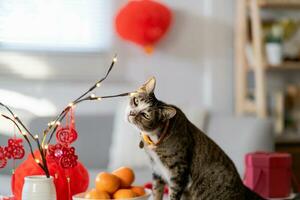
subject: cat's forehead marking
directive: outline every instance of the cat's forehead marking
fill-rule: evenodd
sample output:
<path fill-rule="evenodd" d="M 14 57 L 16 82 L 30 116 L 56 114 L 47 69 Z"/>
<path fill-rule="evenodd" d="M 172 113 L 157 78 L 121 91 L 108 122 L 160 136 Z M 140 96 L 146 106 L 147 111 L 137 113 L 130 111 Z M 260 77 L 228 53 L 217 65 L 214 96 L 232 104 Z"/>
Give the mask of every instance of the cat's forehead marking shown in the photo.
<path fill-rule="evenodd" d="M 136 98 L 140 101 L 139 102 L 137 106 L 138 107 L 133 107 L 134 110 L 139 112 L 147 109 L 151 109 L 152 106 L 155 105 L 156 101 L 156 99 L 153 93 L 149 94 L 145 93 L 136 93 L 136 94 L 131 96 L 132 98 L 130 99 Z"/>
<path fill-rule="evenodd" d="M 149 103 L 148 103 L 144 101 L 140 101 L 140 104 L 139 102 L 138 108 L 140 111 L 145 109 L 149 107 Z"/>
<path fill-rule="evenodd" d="M 140 101 L 145 101 L 143 102 L 147 103 L 151 105 L 155 103 L 154 102 L 156 101 L 156 99 L 153 93 L 149 94 L 140 93 L 137 97 L 138 97 Z"/>

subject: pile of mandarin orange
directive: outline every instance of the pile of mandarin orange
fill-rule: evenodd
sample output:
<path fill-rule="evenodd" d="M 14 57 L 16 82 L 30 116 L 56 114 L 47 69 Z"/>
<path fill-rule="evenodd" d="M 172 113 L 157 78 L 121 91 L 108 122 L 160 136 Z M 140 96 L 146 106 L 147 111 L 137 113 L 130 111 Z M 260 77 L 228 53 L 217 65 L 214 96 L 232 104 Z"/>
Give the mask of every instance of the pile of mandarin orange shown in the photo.
<path fill-rule="evenodd" d="M 122 167 L 118 169 L 112 172 L 113 173 L 102 172 L 98 174 L 95 180 L 95 188 L 89 191 L 85 194 L 84 198 L 89 199 L 124 199 L 133 198 L 146 195 L 145 194 L 145 192 L 144 187 L 140 186 L 132 186 L 133 181 L 134 183 L 135 175 L 132 169 L 127 167 Z"/>

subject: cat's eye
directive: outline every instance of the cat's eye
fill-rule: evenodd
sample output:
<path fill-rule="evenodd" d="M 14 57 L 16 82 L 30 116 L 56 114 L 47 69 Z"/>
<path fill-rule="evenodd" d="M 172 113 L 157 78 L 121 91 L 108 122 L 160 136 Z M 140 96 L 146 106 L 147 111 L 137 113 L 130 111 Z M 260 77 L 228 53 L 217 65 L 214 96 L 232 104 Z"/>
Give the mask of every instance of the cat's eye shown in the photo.
<path fill-rule="evenodd" d="M 133 102 L 135 106 L 138 106 L 139 101 L 135 96 L 133 99 Z"/>
<path fill-rule="evenodd" d="M 150 119 L 150 115 L 144 112 L 141 113 L 144 118 L 149 119 Z"/>

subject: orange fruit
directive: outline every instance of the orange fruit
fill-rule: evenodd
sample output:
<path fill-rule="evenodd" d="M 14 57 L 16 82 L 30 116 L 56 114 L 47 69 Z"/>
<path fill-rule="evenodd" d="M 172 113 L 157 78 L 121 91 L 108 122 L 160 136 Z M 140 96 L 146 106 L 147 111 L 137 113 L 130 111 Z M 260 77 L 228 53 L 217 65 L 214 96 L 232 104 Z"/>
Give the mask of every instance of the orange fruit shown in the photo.
<path fill-rule="evenodd" d="M 139 196 L 144 196 L 146 193 L 144 187 L 140 186 L 133 186 L 132 185 L 131 190 Z"/>
<path fill-rule="evenodd" d="M 131 185 L 134 181 L 135 177 L 134 173 L 132 169 L 128 167 L 122 167 L 118 169 L 114 171 L 113 170 L 113 174 L 117 176 L 121 181 L 121 187 L 123 188 L 127 188 L 131 186 Z"/>
<path fill-rule="evenodd" d="M 113 194 L 113 198 L 116 199 L 125 199 L 137 197 L 137 194 L 135 193 L 130 189 L 121 189 L 117 191 Z"/>
<path fill-rule="evenodd" d="M 120 179 L 116 176 L 112 174 L 104 172 L 98 174 L 95 181 L 96 189 L 98 191 L 103 191 L 107 192 L 111 194 L 118 190 L 120 186 Z"/>
<path fill-rule="evenodd" d="M 110 199 L 110 195 L 106 192 L 102 191 L 98 191 L 95 189 L 93 189 L 91 190 L 85 194 L 84 198 L 87 199 Z"/>

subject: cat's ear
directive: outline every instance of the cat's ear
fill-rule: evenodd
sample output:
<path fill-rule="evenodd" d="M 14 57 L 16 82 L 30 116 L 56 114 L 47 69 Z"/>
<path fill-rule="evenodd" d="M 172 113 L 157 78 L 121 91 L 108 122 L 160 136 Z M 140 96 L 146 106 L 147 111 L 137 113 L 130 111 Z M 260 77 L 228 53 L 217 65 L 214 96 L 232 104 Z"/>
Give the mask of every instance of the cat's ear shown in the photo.
<path fill-rule="evenodd" d="M 147 93 L 147 94 L 154 93 L 156 82 L 156 81 L 155 77 L 152 77 L 146 81 L 146 82 L 142 85 L 143 86 L 138 89 Z"/>
<path fill-rule="evenodd" d="M 164 106 L 162 109 L 162 116 L 163 114 L 164 118 L 169 119 L 173 118 L 176 114 L 176 109 L 174 107 L 168 106 Z"/>

